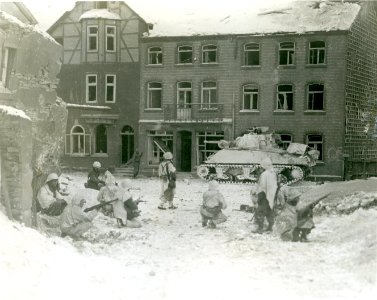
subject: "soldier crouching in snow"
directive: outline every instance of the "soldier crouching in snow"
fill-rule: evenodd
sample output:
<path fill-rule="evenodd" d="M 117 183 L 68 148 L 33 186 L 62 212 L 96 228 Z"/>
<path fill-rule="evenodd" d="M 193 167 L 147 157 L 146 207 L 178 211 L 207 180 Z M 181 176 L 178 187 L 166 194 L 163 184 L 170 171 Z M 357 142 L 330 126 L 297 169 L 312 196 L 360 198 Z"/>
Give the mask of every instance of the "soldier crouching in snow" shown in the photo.
<path fill-rule="evenodd" d="M 224 223 L 228 218 L 222 213 L 222 209 L 226 209 L 227 205 L 223 196 L 218 189 L 218 183 L 215 181 L 211 181 L 209 184 L 208 191 L 204 192 L 203 197 L 203 203 L 200 209 L 200 211 L 202 218 L 202 226 L 204 227 L 208 225 L 209 228 L 215 228 L 217 224 Z"/>

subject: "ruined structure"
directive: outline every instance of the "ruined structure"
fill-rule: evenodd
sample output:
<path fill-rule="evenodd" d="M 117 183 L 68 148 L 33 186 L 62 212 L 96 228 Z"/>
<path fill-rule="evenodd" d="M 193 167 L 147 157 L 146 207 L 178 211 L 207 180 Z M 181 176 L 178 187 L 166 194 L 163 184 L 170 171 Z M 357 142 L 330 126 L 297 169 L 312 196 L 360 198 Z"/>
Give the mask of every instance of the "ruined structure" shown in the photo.
<path fill-rule="evenodd" d="M 0 5 L 0 40 L 1 54 L 0 91 L 0 162 L 1 204 L 6 208 L 8 216 L 23 222 L 30 226 L 32 222 L 32 216 L 33 196 L 50 171 L 59 172 L 59 159 L 63 151 L 63 147 L 67 113 L 64 102 L 57 98 L 56 89 L 58 82 L 56 77 L 60 70 L 61 58 L 61 46 L 48 35 L 34 26 L 35 20 L 25 6 L 20 3 L 9 3 Z"/>

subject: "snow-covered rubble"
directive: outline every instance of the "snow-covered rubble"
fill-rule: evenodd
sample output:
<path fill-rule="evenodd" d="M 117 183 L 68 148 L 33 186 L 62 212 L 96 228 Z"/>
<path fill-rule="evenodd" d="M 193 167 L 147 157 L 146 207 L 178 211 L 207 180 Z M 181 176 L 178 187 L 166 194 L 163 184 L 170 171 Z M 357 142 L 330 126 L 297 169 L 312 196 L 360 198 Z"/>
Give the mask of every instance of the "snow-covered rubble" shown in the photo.
<path fill-rule="evenodd" d="M 94 221 L 94 227 L 86 236 L 86 240 L 79 241 L 46 235 L 8 220 L 0 213 L 0 279 L 2 283 L 0 298 L 5 300 L 24 299 L 79 299 L 231 299 L 256 297 L 286 299 L 304 299 L 333 298 L 350 299 L 354 298 L 372 299 L 372 293 L 376 291 L 377 211 L 374 207 L 367 209 L 360 208 L 348 215 L 325 215 L 315 216 L 316 227 L 310 235 L 310 243 L 285 243 L 273 235 L 250 234 L 252 214 L 238 210 L 241 204 L 249 204 L 250 185 L 221 185 L 220 188 L 230 206 L 223 212 L 229 217 L 228 221 L 214 230 L 201 228 L 199 208 L 207 183 L 187 176 L 178 178 L 175 202 L 179 209 L 162 211 L 157 209 L 159 185 L 157 178 L 142 178 L 133 180 L 134 188 L 131 192 L 137 197 L 142 194 L 147 203 L 140 203 L 142 227 L 138 229 L 118 228 L 114 220 L 99 213 Z M 72 193 L 82 188 L 87 174 L 74 173 L 69 175 L 69 188 Z M 342 183 L 322 184 L 322 188 L 335 190 Z M 303 185 L 309 194 L 310 185 Z M 319 187 L 311 184 L 312 189 Z"/>

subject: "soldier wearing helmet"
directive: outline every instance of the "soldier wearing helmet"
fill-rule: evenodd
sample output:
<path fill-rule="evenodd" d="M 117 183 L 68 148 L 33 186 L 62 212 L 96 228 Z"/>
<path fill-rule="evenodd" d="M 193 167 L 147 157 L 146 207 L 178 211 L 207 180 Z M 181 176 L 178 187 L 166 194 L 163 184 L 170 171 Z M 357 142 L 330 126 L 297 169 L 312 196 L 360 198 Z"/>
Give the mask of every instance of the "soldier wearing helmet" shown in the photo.
<path fill-rule="evenodd" d="M 89 172 L 88 177 L 87 183 L 85 185 L 86 188 L 97 189 L 95 190 L 100 190 L 101 187 L 105 186 L 105 182 L 104 181 L 99 179 L 102 169 L 101 168 L 101 163 L 97 161 L 96 161 L 93 163 L 93 167 L 91 171 Z"/>
<path fill-rule="evenodd" d="M 164 210 L 167 201 L 169 205 L 169 209 L 174 209 L 178 208 L 173 204 L 174 195 L 175 191 L 176 169 L 173 164 L 172 159 L 173 161 L 173 156 L 171 152 L 165 152 L 163 156 L 163 161 L 159 164 L 158 173 L 160 180 L 161 184 L 160 199 L 160 204 L 157 208 Z"/>
<path fill-rule="evenodd" d="M 51 216 L 60 216 L 67 204 L 63 197 L 59 192 L 59 185 L 58 181 L 59 177 L 56 173 L 50 173 L 47 178 L 44 185 L 39 189 L 37 196 L 38 203 L 42 212 L 40 213 Z"/>

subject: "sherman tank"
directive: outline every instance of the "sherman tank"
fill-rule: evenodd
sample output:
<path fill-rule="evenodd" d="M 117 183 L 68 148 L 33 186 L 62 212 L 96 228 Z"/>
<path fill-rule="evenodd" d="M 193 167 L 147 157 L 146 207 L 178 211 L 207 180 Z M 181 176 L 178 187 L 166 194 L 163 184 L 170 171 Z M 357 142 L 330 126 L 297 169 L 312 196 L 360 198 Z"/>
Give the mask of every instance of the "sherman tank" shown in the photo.
<path fill-rule="evenodd" d="M 212 155 L 198 167 L 197 172 L 198 176 L 206 180 L 215 180 L 222 183 L 256 184 L 263 169 L 259 163 L 267 157 L 271 158 L 275 172 L 284 177 L 285 181 L 289 184 L 302 180 L 310 174 L 319 157 L 319 151 L 312 149 L 307 144 L 294 143 L 290 143 L 287 149 L 283 149 L 281 140 L 279 135 L 274 133 L 267 133 L 269 128 L 258 127 L 231 142 L 223 140 L 217 142 L 221 150 Z"/>

